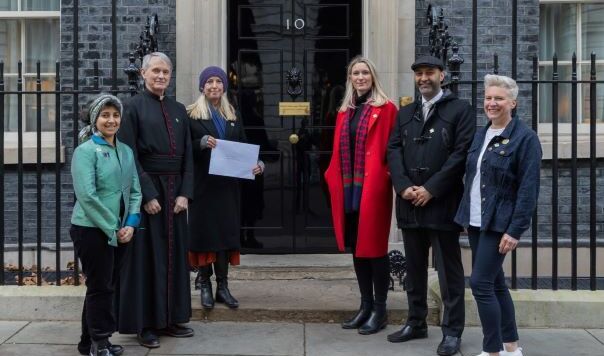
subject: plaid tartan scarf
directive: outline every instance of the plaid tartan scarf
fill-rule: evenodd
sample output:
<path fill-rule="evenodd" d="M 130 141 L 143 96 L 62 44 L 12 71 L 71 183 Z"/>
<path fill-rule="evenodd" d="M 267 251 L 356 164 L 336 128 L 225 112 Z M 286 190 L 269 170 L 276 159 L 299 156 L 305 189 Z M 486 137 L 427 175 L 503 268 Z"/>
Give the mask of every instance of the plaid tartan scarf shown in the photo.
<path fill-rule="evenodd" d="M 345 114 L 342 129 L 340 133 L 340 148 L 342 171 L 344 190 L 344 204 L 345 212 L 359 211 L 360 205 L 362 188 L 364 179 L 365 157 L 365 146 L 368 129 L 369 119 L 369 114 L 371 110 L 371 106 L 367 103 L 359 110 L 363 110 L 360 117 L 356 133 L 354 161 L 351 161 L 350 142 L 350 122 L 354 115 L 354 109 L 348 109 Z M 351 162 L 355 162 L 353 170 Z"/>

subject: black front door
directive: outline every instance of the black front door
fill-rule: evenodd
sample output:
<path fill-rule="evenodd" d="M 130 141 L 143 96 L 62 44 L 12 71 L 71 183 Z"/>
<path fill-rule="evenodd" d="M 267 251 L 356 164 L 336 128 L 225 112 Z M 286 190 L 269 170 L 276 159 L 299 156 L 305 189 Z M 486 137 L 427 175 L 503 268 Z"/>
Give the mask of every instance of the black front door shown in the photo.
<path fill-rule="evenodd" d="M 228 34 L 228 55 L 229 93 L 241 115 L 249 142 L 261 145 L 261 158 L 266 164 L 265 175 L 253 181 L 244 181 L 242 187 L 242 244 L 244 249 L 256 253 L 321 253 L 337 251 L 331 221 L 329 197 L 323 177 L 331 156 L 335 117 L 344 92 L 346 77 L 346 65 L 352 57 L 361 53 L 362 31 L 362 0 L 230 0 L 228 10 L 229 21 Z M 279 116 L 279 102 L 287 101 L 310 102 L 310 116 Z M 299 70 L 302 87 L 290 88 L 285 76 L 295 68 Z"/>

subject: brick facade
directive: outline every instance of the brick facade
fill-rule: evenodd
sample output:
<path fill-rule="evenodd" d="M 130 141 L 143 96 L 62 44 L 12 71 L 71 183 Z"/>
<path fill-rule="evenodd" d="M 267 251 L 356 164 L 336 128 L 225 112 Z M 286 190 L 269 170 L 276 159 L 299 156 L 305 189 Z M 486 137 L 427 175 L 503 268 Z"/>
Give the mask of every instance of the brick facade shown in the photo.
<path fill-rule="evenodd" d="M 127 89 L 127 78 L 122 69 L 127 65 L 129 53 L 139 41 L 139 36 L 148 15 L 158 13 L 160 23 L 159 36 L 160 50 L 167 53 L 176 65 L 176 0 L 117 0 L 118 87 L 122 90 Z M 107 91 L 111 88 L 111 0 L 81 0 L 79 6 L 79 89 L 92 87 L 92 70 L 94 61 L 99 61 L 100 77 L 100 86 Z M 511 0 L 478 0 L 478 80 L 493 69 L 493 53 L 499 53 L 499 73 L 511 75 Z M 518 0 L 518 79 L 530 79 L 532 71 L 532 57 L 538 54 L 539 4 L 537 0 Z M 462 67 L 462 80 L 471 80 L 471 27 L 472 15 L 471 0 L 434 0 L 433 5 L 445 8 L 445 19 L 450 23 L 449 32 L 460 47 L 460 55 L 466 60 Z M 73 0 L 61 0 L 61 87 L 68 90 L 73 87 Z M 43 241 L 53 242 L 55 238 L 55 184 L 53 164 L 44 168 L 42 194 Z M 17 199 L 17 179 L 15 166 L 6 167 L 5 188 L 5 244 L 17 243 L 16 205 Z M 26 167 L 24 178 L 24 228 L 25 242 L 36 242 L 36 188 L 35 167 Z M 551 162 L 545 161 L 543 167 L 538 216 L 540 238 L 546 241 L 551 237 Z M 570 232 L 570 163 L 561 160 L 559 179 L 559 234 L 562 239 L 568 239 Z M 579 236 L 582 241 L 589 236 L 589 161 L 579 160 Z M 62 141 L 65 146 L 65 162 L 70 162 L 73 149 L 74 119 L 73 99 L 72 95 L 62 95 L 61 114 Z M 73 198 L 69 165 L 65 164 L 62 170 L 61 224 L 63 241 L 69 241 L 68 230 Z M 418 54 L 428 53 L 428 33 L 426 21 L 427 2 L 417 1 L 416 6 L 416 50 Z M 519 97 L 519 113 L 525 119 L 529 119 L 530 107 L 530 92 L 530 85 L 523 84 Z M 600 235 L 604 228 L 604 197 L 603 188 L 597 191 L 598 217 L 597 231 Z M 598 168 L 597 173 L 597 187 L 604 187 L 604 169 Z M 471 93 L 470 85 L 461 86 L 461 96 L 469 100 Z M 78 110 L 84 109 L 91 97 L 81 95 Z M 168 95 L 174 95 L 175 79 L 174 75 Z M 482 86 L 478 85 L 478 99 L 482 97 Z M 479 123 L 484 124 L 484 116 L 480 115 Z M 482 100 L 477 100 L 479 108 Z"/>

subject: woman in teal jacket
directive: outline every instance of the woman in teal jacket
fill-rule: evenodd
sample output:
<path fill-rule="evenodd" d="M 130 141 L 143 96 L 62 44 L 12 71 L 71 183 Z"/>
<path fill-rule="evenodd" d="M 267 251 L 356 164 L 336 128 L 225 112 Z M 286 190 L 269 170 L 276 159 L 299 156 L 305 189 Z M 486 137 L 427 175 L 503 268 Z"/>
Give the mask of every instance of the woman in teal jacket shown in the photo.
<path fill-rule="evenodd" d="M 120 126 L 122 104 L 116 96 L 102 94 L 91 103 L 88 118 L 91 123 L 79 132 L 80 144 L 74 151 L 71 167 L 74 189 L 77 200 L 73 210 L 70 233 L 76 251 L 80 259 L 86 280 L 87 291 L 82 314 L 82 333 L 78 348 L 80 354 L 111 356 L 123 353 L 123 347 L 109 344 L 109 338 L 115 330 L 116 324 L 113 306 L 114 291 L 121 261 L 121 249 L 118 244 L 126 244 L 132 239 L 134 232 L 140 221 L 140 207 L 142 196 L 132 150 L 117 140 L 116 133 Z"/>

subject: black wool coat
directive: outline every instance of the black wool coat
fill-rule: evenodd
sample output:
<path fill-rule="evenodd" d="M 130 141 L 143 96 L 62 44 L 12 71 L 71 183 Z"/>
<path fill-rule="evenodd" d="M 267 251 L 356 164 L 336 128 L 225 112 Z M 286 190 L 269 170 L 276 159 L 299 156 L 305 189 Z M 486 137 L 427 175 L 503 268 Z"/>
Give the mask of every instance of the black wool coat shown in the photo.
<path fill-rule="evenodd" d="M 400 109 L 395 126 L 389 141 L 387 157 L 393 184 L 397 194 L 396 203 L 396 212 L 398 225 L 400 229 L 425 228 L 448 231 L 460 231 L 461 227 L 453 221 L 463 193 L 463 179 L 466 157 L 476 129 L 476 121 L 472 107 L 467 101 L 458 98 L 451 92 L 446 89 L 440 100 L 435 103 L 425 123 L 422 116 L 421 99 Z M 432 199 L 423 207 L 415 207 L 410 201 L 402 199 L 401 193 L 413 185 L 423 186 L 433 195 Z"/>
<path fill-rule="evenodd" d="M 190 231 L 189 248 L 191 252 L 213 252 L 240 249 L 241 202 L 240 179 L 208 174 L 211 152 L 211 148 L 202 148 L 200 144 L 202 138 L 207 134 L 219 140 L 218 132 L 212 120 L 189 119 L 194 159 L 194 196 L 193 201 L 189 206 L 189 225 Z M 227 121 L 225 136 L 225 140 L 241 142 L 247 142 L 240 117 L 235 121 Z"/>

